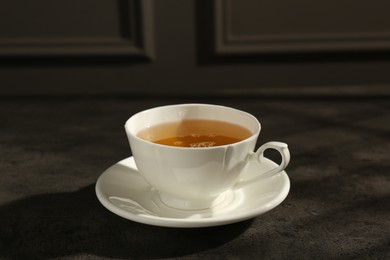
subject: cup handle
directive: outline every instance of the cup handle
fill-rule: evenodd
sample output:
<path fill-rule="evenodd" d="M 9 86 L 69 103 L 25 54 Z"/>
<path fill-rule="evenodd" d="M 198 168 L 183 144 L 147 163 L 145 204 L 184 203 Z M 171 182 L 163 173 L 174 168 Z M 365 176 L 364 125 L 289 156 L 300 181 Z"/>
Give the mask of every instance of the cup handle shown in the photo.
<path fill-rule="evenodd" d="M 280 154 L 282 159 L 280 165 L 273 169 L 263 173 L 261 175 L 265 174 L 269 176 L 280 172 L 284 170 L 287 166 L 289 164 L 290 158 L 290 153 L 288 147 L 289 146 L 285 143 L 273 141 L 264 144 L 260 147 L 258 149 L 256 152 L 251 154 L 250 156 L 250 160 L 256 160 L 260 163 L 263 163 L 264 159 L 264 151 L 268 149 L 273 149 L 277 150 Z"/>
<path fill-rule="evenodd" d="M 235 186 L 236 188 L 240 188 L 252 182 L 278 173 L 284 170 L 287 166 L 290 160 L 290 153 L 288 149 L 288 145 L 284 143 L 272 141 L 264 144 L 255 152 L 251 152 L 248 157 L 247 163 L 251 161 L 254 161 L 259 163 L 263 163 L 264 159 L 264 151 L 268 149 L 275 149 L 281 154 L 282 160 L 281 164 L 275 168 L 265 172 L 260 173 L 255 176 L 248 179 L 241 179 Z"/>

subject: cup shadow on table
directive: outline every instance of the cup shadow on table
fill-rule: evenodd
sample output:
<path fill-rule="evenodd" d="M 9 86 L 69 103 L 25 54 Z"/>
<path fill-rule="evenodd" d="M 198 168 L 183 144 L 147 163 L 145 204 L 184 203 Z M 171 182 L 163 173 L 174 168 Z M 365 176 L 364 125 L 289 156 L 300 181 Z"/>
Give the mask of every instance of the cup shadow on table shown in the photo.
<path fill-rule="evenodd" d="M 10 203 L 0 207 L 0 216 L 2 228 L 0 230 L 0 257 L 16 259 L 33 257 L 43 259 L 81 254 L 88 254 L 105 257 L 122 258 L 157 258 L 178 257 L 193 254 L 218 247 L 234 239 L 251 226 L 252 220 L 242 222 L 225 226 L 191 229 L 169 228 L 150 226 L 127 220 L 108 212 L 98 201 L 95 194 L 95 185 L 90 185 L 72 193 L 58 193 L 34 196 Z"/>

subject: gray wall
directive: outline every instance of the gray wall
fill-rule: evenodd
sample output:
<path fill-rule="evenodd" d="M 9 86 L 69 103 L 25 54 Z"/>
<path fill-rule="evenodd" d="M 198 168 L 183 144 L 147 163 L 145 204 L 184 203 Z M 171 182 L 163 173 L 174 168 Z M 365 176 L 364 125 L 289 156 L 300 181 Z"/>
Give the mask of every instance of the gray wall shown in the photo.
<path fill-rule="evenodd" d="M 303 95 L 307 93 L 346 94 L 390 94 L 390 17 L 388 13 L 390 2 L 386 0 L 311 1 L 307 0 L 292 1 L 286 0 L 153 0 L 133 1 L 123 0 L 111 1 L 83 0 L 54 1 L 48 0 L 22 1 L 8 0 L 2 2 L 0 13 L 0 95 L 28 94 L 139 94 L 143 95 L 202 94 L 274 94 Z"/>

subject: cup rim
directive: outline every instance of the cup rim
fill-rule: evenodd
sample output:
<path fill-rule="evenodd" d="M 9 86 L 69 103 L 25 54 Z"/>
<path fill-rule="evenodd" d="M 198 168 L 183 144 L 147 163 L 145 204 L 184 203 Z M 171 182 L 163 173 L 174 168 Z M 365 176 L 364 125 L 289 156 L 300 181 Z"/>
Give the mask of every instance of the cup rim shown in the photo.
<path fill-rule="evenodd" d="M 159 147 L 163 147 L 171 149 L 184 150 L 197 150 L 195 151 L 218 149 L 234 146 L 238 145 L 245 142 L 249 142 L 253 139 L 257 139 L 259 134 L 261 130 L 261 124 L 257 118 L 253 115 L 245 111 L 235 108 L 227 106 L 205 103 L 183 103 L 179 104 L 175 104 L 159 106 L 143 110 L 136 113 L 131 116 L 125 123 L 125 129 L 127 134 L 131 136 L 137 140 L 147 144 Z M 228 144 L 209 147 L 185 147 L 173 146 L 155 143 L 141 138 L 135 134 L 129 129 L 130 121 L 144 113 L 147 113 L 153 110 L 172 107 L 179 107 L 181 106 L 196 106 L 213 107 L 217 107 L 221 108 L 235 111 L 243 114 L 247 116 L 253 120 L 257 124 L 257 129 L 255 133 L 253 133 L 248 137 L 240 141 L 233 143 Z"/>

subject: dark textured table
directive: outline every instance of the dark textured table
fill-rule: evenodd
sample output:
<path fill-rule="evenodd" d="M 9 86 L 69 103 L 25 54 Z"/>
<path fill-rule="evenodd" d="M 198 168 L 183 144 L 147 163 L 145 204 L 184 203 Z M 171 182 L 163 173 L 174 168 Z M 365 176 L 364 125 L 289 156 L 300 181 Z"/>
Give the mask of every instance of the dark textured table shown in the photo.
<path fill-rule="evenodd" d="M 130 98 L 76 97 L 40 98 L 0 98 L 0 259 L 50 259 L 57 258 L 116 259 L 173 258 L 198 259 L 349 259 L 390 259 L 390 99 L 382 98 L 363 99 L 333 98 L 239 98 L 235 99 Z M 96 180 L 105 169 L 118 161 L 131 155 L 123 126 L 128 117 L 138 111 L 159 105 L 190 102 L 194 101 L 232 106 L 252 113 L 261 121 L 263 128 L 258 144 L 273 140 L 289 143 L 292 159 L 286 171 L 291 179 L 291 190 L 285 201 L 270 212 L 250 220 L 225 226 L 194 229 L 179 229 L 150 226 L 129 221 L 109 212 L 97 200 L 94 189 Z"/>

